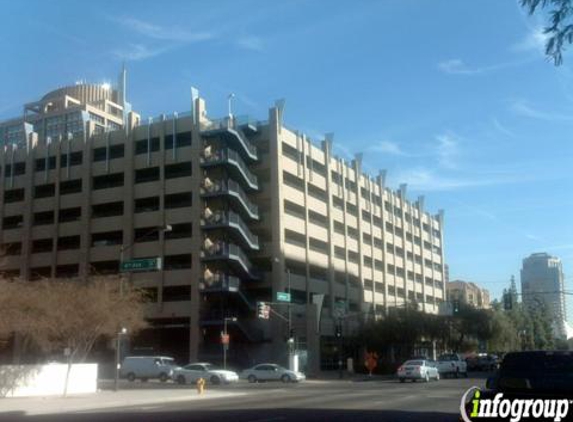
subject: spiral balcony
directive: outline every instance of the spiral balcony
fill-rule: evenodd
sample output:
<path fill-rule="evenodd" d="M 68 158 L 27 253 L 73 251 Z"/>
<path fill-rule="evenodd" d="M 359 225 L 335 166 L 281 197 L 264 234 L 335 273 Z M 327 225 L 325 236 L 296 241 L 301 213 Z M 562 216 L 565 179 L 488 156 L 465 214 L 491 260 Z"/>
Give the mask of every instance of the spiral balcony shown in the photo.
<path fill-rule="evenodd" d="M 240 216 L 240 215 L 232 211 L 223 211 L 219 210 L 213 211 L 208 207 L 203 210 L 201 221 L 201 226 L 203 230 L 226 228 L 231 229 L 236 233 L 246 246 L 252 250 L 259 250 L 259 242 L 258 237 L 253 234 Z"/>
<path fill-rule="evenodd" d="M 259 214 L 258 207 L 252 203 L 244 191 L 238 183 L 232 179 L 222 180 L 212 180 L 206 176 L 201 187 L 201 196 L 204 198 L 222 196 L 227 196 L 231 198 L 246 217 L 252 220 L 259 220 Z"/>
<path fill-rule="evenodd" d="M 218 138 L 235 145 L 238 146 L 244 158 L 253 162 L 258 160 L 257 148 L 252 144 L 237 125 L 235 119 L 227 117 L 219 120 L 208 121 L 201 123 L 201 136 L 205 138 Z"/>
<path fill-rule="evenodd" d="M 241 284 L 240 278 L 221 271 L 216 271 L 212 272 L 207 266 L 199 283 L 200 291 L 203 295 L 220 295 L 222 294 L 235 296 L 239 302 L 249 310 L 255 310 L 255 304 L 247 298 L 240 288 Z"/>
<path fill-rule="evenodd" d="M 252 190 L 257 190 L 259 189 L 257 177 L 249 169 L 239 154 L 234 150 L 227 148 L 217 149 L 212 146 L 206 146 L 203 151 L 201 158 L 201 166 L 205 168 L 224 165 L 228 168 L 233 178 L 241 180 L 246 188 Z"/>
<path fill-rule="evenodd" d="M 252 265 L 249 259 L 241 248 L 237 245 L 218 240 L 216 241 L 212 241 L 207 237 L 204 242 L 203 248 L 201 252 L 201 259 L 203 262 L 216 261 L 226 261 L 236 270 L 240 271 L 246 278 L 253 279 L 258 279 L 259 277 Z"/>
<path fill-rule="evenodd" d="M 229 275 L 221 272 L 211 272 L 208 268 L 204 271 L 204 275 L 200 282 L 200 290 L 205 293 L 209 293 L 238 292 L 240 288 L 240 280 L 238 277 Z"/>

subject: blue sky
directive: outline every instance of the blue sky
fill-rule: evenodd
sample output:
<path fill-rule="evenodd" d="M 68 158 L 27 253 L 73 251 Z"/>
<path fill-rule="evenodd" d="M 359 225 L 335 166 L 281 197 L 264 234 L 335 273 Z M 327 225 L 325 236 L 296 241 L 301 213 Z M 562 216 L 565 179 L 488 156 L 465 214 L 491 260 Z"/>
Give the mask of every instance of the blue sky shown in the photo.
<path fill-rule="evenodd" d="M 301 129 L 317 141 L 325 132 L 335 132 L 336 153 L 350 159 L 356 152 L 364 152 L 366 170 L 387 169 L 392 187 L 406 181 L 411 198 L 424 193 L 429 210 L 446 209 L 446 253 L 452 277 L 476 281 L 498 296 L 513 273 L 518 279 L 522 258 L 533 252 L 546 251 L 562 258 L 568 286 L 573 286 L 573 221 L 571 217 L 573 177 L 570 170 L 573 157 L 573 144 L 569 139 L 573 123 L 573 57 L 565 56 L 565 65 L 556 69 L 542 54 L 543 37 L 539 18 L 526 16 L 514 0 L 472 0 L 291 1 L 244 1 L 89 1 L 0 1 L 4 17 L 0 32 L 0 50 L 6 59 L 1 67 L 0 119 L 20 114 L 22 103 L 34 100 L 50 89 L 84 79 L 94 82 L 114 81 L 123 61 L 127 63 L 129 75 L 129 100 L 144 117 L 189 109 L 189 86 L 196 86 L 207 101 L 209 114 L 216 116 L 225 114 L 227 93 L 236 93 L 235 112 L 266 119 L 269 107 L 279 98 L 286 98 L 286 124 Z"/>

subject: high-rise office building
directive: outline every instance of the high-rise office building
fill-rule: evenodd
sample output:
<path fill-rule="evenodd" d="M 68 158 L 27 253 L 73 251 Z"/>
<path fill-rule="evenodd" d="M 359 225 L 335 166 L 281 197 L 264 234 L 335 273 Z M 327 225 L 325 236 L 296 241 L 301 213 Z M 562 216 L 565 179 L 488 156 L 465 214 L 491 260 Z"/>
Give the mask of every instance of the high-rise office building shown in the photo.
<path fill-rule="evenodd" d="M 163 263 L 162 271 L 128 274 L 130 283 L 147 290 L 152 301 L 146 306 L 151 328 L 131 341 L 132 350 L 170 354 L 182 359 L 198 359 L 221 360 L 221 332 L 226 325 L 230 338 L 228 359 L 242 365 L 269 359 L 285 361 L 287 337 L 294 336 L 296 350 L 306 357 L 309 372 L 336 358 L 335 325 L 342 325 L 343 336 L 352 335 L 361 318 L 380 316 L 408 302 L 416 302 L 423 311 L 435 313 L 445 297 L 444 274 L 443 213 L 431 214 L 425 209 L 423 196 L 409 202 L 405 185 L 394 191 L 387 185 L 384 171 L 373 177 L 363 172 L 361 155 L 348 162 L 333 155 L 331 135 L 318 144 L 283 124 L 283 101 L 270 108 L 268 120 L 260 121 L 230 115 L 216 120 L 207 115 L 205 101 L 194 93 L 190 112 L 141 121 L 132 112 L 123 130 L 96 130 L 98 122 L 89 119 L 81 130 L 56 142 L 45 143 L 46 132 L 29 132 L 26 145 L 8 143 L 0 153 L 0 220 L 2 224 L 0 238 L 8 254 L 3 274 L 30 279 L 41 277 L 81 277 L 119 272 L 121 247 L 124 259 L 160 257 Z M 256 303 L 273 302 L 270 320 L 257 319 Z M 291 307 L 276 299 L 279 292 L 291 292 Z M 170 225 L 171 231 L 158 229 Z"/>
<path fill-rule="evenodd" d="M 564 278 L 561 261 L 559 258 L 551 256 L 546 253 L 534 253 L 523 260 L 523 265 L 521 271 L 521 280 L 523 301 L 526 306 L 534 306 L 538 303 L 543 303 L 548 311 L 554 323 L 554 331 L 557 336 L 561 338 L 566 338 L 568 330 L 565 293 Z"/>

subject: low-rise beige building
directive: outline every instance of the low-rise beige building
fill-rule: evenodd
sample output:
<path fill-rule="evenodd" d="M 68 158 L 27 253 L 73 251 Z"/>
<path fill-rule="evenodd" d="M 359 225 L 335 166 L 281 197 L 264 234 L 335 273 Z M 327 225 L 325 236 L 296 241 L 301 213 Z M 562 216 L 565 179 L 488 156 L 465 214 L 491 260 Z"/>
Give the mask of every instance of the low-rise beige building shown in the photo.
<path fill-rule="evenodd" d="M 456 280 L 447 283 L 447 298 L 450 303 L 457 302 L 475 307 L 479 309 L 488 309 L 491 307 L 490 300 L 490 295 L 488 290 L 481 288 L 473 282 L 468 282 L 460 280 Z"/>
<path fill-rule="evenodd" d="M 46 136 L 34 131 L 25 134 L 25 142 L 7 143 L 0 153 L 0 220 L 2 224 L 0 238 L 8 254 L 4 275 L 29 279 L 118 273 L 122 246 L 124 259 L 161 257 L 164 265 L 161 271 L 129 274 L 130 282 L 150 293 L 147 315 L 153 327 L 131 342 L 132 351 L 146 350 L 187 359 L 221 360 L 220 333 L 226 324 L 230 335 L 229 360 L 241 366 L 264 360 L 285 360 L 287 339 L 290 335 L 285 319 L 290 314 L 296 348 L 307 361 L 309 372 L 335 358 L 335 323 L 342 323 L 344 336 L 352 335 L 361 318 L 384 315 L 391 308 L 415 301 L 424 311 L 435 313 L 445 298 L 444 274 L 443 213 L 431 214 L 425 209 L 423 196 L 409 202 L 405 184 L 396 191 L 387 186 L 384 171 L 373 177 L 363 172 L 361 155 L 348 162 L 332 154 L 332 135 L 318 143 L 284 125 L 282 101 L 269 109 L 268 121 L 231 116 L 213 120 L 207 113 L 204 99 L 194 95 L 190 112 L 141 121 L 135 112 L 124 113 L 119 130 L 97 130 L 97 121 L 87 120 L 81 130 L 46 143 Z M 276 294 L 290 290 L 293 305 L 275 304 L 269 320 L 257 319 L 256 302 L 277 302 Z M 170 232 L 158 229 L 170 225 Z"/>

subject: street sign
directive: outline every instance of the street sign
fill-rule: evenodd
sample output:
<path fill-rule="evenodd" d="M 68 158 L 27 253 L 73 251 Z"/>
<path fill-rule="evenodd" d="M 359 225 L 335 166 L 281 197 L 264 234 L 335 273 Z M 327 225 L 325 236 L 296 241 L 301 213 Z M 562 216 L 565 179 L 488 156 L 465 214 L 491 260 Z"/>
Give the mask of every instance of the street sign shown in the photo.
<path fill-rule="evenodd" d="M 135 259 L 127 261 L 120 262 L 120 272 L 133 272 L 154 271 L 162 269 L 162 258 L 145 258 L 143 259 Z"/>
<path fill-rule="evenodd" d="M 333 316 L 336 318 L 344 318 L 346 315 L 346 311 L 347 307 L 346 305 L 346 301 L 342 300 L 338 300 L 334 302 Z"/>
<path fill-rule="evenodd" d="M 276 300 L 279 302 L 291 302 L 291 295 L 290 293 L 282 292 L 277 292 L 276 296 Z"/>

